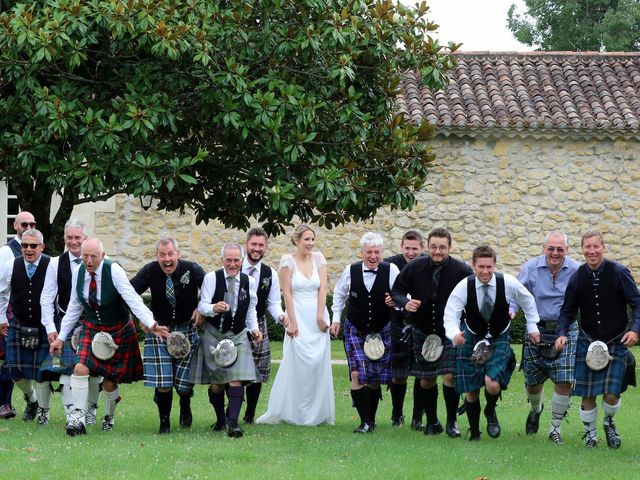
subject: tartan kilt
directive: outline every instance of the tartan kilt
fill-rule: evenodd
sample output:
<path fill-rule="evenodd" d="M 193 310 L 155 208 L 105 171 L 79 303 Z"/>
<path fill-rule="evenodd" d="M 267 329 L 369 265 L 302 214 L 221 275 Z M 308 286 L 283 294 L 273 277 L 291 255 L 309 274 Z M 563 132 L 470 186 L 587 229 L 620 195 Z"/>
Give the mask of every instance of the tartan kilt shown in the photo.
<path fill-rule="evenodd" d="M 132 320 L 127 320 L 108 327 L 95 324 L 85 319 L 81 323 L 81 328 L 78 338 L 78 346 L 76 354 L 76 363 L 82 364 L 88 368 L 93 375 L 98 375 L 117 383 L 130 383 L 143 379 L 142 363 L 136 330 Z M 92 355 L 91 346 L 94 335 L 101 331 L 110 333 L 118 347 L 113 357 L 108 360 L 101 360 Z"/>
<path fill-rule="evenodd" d="M 391 327 L 389 322 L 380 333 L 385 349 L 383 356 L 379 359 L 375 361 L 370 360 L 366 355 L 364 351 L 364 346 L 365 338 L 347 318 L 344 324 L 343 336 L 346 355 L 349 366 L 349 375 L 351 380 L 351 371 L 357 371 L 358 375 L 358 383 L 362 385 L 372 383 L 389 384 L 392 378 L 391 357 L 391 353 L 390 349 L 391 345 Z"/>
<path fill-rule="evenodd" d="M 46 329 L 42 326 L 39 329 L 39 335 L 40 345 L 35 349 L 29 349 L 22 346 L 20 339 L 18 324 L 15 320 L 9 322 L 9 326 L 6 346 L 5 367 L 8 368 L 12 380 L 26 379 L 41 382 L 45 380 L 44 376 L 44 372 L 40 373 L 40 367 L 46 360 L 51 358 L 49 351 L 49 343 L 47 339 Z"/>
<path fill-rule="evenodd" d="M 482 366 L 476 366 L 470 359 L 475 344 L 484 338 L 470 332 L 465 325 L 464 330 L 465 343 L 458 348 L 458 354 L 456 360 L 456 390 L 460 393 L 479 391 L 485 384 L 484 376 L 488 376 L 491 379 L 500 383 L 502 390 L 506 390 L 516 366 L 515 355 L 510 346 L 510 335 L 508 331 L 491 340 L 494 347 L 492 357 Z"/>
<path fill-rule="evenodd" d="M 193 353 L 197 349 L 199 338 L 196 328 L 192 326 L 191 321 L 180 325 L 175 325 L 172 331 L 183 332 L 191 344 L 191 351 L 184 359 L 175 359 L 168 353 L 166 340 L 162 341 L 152 333 L 146 333 L 143 355 L 144 375 L 144 385 L 148 387 L 174 388 L 180 393 L 191 393 L 194 389 L 189 380 L 189 370 Z"/>
<path fill-rule="evenodd" d="M 435 362 L 427 362 L 422 355 L 422 347 L 427 335 L 418 328 L 413 328 L 412 352 L 411 375 L 417 378 L 435 378 L 439 375 L 450 374 L 455 374 L 456 368 L 456 364 L 457 348 L 453 346 L 452 342 L 445 337 L 442 341 L 444 349 L 440 358 Z"/>
<path fill-rule="evenodd" d="M 266 317 L 264 316 L 258 320 L 259 329 L 264 337 L 261 342 L 257 344 L 250 339 L 253 357 L 257 371 L 256 374 L 256 382 L 268 382 L 270 377 L 271 365 L 270 345 L 269 341 L 267 323 Z"/>
<path fill-rule="evenodd" d="M 567 341 L 564 349 L 553 359 L 547 359 L 542 356 L 539 351 L 538 346 L 531 341 L 527 334 L 524 341 L 524 349 L 522 367 L 525 379 L 525 384 L 529 386 L 541 384 L 549 377 L 554 383 L 573 384 L 575 379 L 575 368 L 576 348 L 578 333 L 578 327 L 577 322 L 574 322 L 567 333 Z"/>
<path fill-rule="evenodd" d="M 229 383 L 233 381 L 248 382 L 256 382 L 256 369 L 246 329 L 237 334 L 229 330 L 223 334 L 209 322 L 205 320 L 205 327 L 200 336 L 200 342 L 192 358 L 189 381 L 193 384 L 216 384 L 220 385 Z M 225 339 L 231 339 L 237 347 L 237 361 L 229 367 L 221 367 L 216 364 L 213 356 L 210 352 L 211 347 L 216 347 L 219 341 Z"/>
<path fill-rule="evenodd" d="M 591 341 L 581 329 L 578 336 L 576 352 L 575 373 L 575 386 L 571 395 L 581 397 L 594 397 L 607 393 L 613 394 L 617 396 L 627 390 L 627 385 L 624 381 L 626 369 L 626 356 L 629 349 L 618 341 L 607 343 L 609 353 L 614 359 L 610 361 L 607 367 L 599 371 L 595 371 L 589 368 L 586 363 L 586 354 Z"/>
<path fill-rule="evenodd" d="M 392 377 L 398 379 L 406 379 L 409 375 L 411 355 L 411 341 L 404 343 L 400 342 L 400 338 L 402 337 L 402 330 L 404 327 L 403 322 L 393 319 L 390 324 L 391 340 L 391 355 Z M 392 315 L 396 315 L 395 311 Z"/>

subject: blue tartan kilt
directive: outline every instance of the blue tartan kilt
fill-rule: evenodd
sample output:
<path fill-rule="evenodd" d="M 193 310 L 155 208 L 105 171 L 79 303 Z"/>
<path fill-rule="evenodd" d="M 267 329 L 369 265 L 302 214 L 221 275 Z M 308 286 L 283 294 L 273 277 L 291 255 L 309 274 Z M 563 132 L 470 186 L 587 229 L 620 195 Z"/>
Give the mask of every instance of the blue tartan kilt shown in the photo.
<path fill-rule="evenodd" d="M 343 333 L 345 350 L 347 359 L 349 366 L 349 374 L 351 378 L 351 371 L 358 371 L 358 384 L 367 384 L 372 383 L 389 384 L 392 376 L 391 361 L 391 353 L 390 349 L 391 345 L 390 323 L 388 323 L 380 333 L 385 349 L 383 356 L 379 359 L 375 361 L 370 360 L 366 355 L 364 351 L 364 346 L 365 338 L 349 320 L 345 320 Z"/>
<path fill-rule="evenodd" d="M 510 346 L 510 335 L 508 331 L 490 340 L 494 347 L 492 357 L 482 366 L 476 366 L 470 359 L 475 344 L 484 338 L 470 332 L 465 326 L 464 331 L 465 343 L 458 348 L 458 355 L 456 359 L 456 390 L 460 393 L 479 391 L 485 384 L 485 376 L 496 382 L 500 383 L 502 390 L 506 390 L 516 366 L 515 355 Z"/>
<path fill-rule="evenodd" d="M 196 329 L 190 322 L 174 326 L 171 331 L 184 333 L 191 344 L 191 351 L 184 359 L 175 359 L 168 354 L 166 340 L 162 341 L 152 333 L 146 333 L 143 355 L 144 377 L 144 385 L 148 387 L 170 388 L 175 387 L 179 393 L 192 393 L 193 385 L 189 380 L 189 370 L 193 353 L 198 348 L 199 337 Z"/>
<path fill-rule="evenodd" d="M 14 321 L 10 321 L 7 339 L 6 364 L 10 371 L 11 379 L 16 380 L 23 379 L 41 382 L 48 379 L 45 372 L 40 372 L 40 367 L 46 360 L 51 358 L 49 352 L 49 345 L 45 328 L 43 326 L 39 328 L 39 335 L 40 345 L 34 349 L 25 348 L 21 345 L 18 324 Z"/>
<path fill-rule="evenodd" d="M 50 356 L 41 367 L 41 371 L 49 372 L 53 375 L 72 375 L 76 361 L 76 349 L 73 348 L 71 342 L 71 336 L 70 334 L 63 344 L 62 353 L 60 357 L 60 367 L 54 367 L 52 364 L 52 359 Z M 72 331 L 72 333 L 79 324 L 77 323 Z"/>
<path fill-rule="evenodd" d="M 454 347 L 451 341 L 445 337 L 442 341 L 444 349 L 440 358 L 435 362 L 427 362 L 422 355 L 422 347 L 427 336 L 419 328 L 413 328 L 412 355 L 412 368 L 410 374 L 418 378 L 435 378 L 439 375 L 450 374 L 455 374 L 456 368 L 457 347 Z"/>
<path fill-rule="evenodd" d="M 607 344 L 609 354 L 614 358 L 610 362 L 607 367 L 599 371 L 595 371 L 589 368 L 586 363 L 586 356 L 589 345 L 591 341 L 581 329 L 577 341 L 575 372 L 575 386 L 571 395 L 581 397 L 595 397 L 604 393 L 608 393 L 618 396 L 626 390 L 627 386 L 624 380 L 626 369 L 626 359 L 628 348 L 617 340 Z"/>
<path fill-rule="evenodd" d="M 573 384 L 575 379 L 575 369 L 576 347 L 579 327 L 575 321 L 571 326 L 567 335 L 567 341 L 564 349 L 553 359 L 545 359 L 540 353 L 538 348 L 530 339 L 527 334 L 524 341 L 524 350 L 522 366 L 525 378 L 525 384 L 530 386 L 540 384 L 542 384 L 548 377 L 555 383 Z"/>
<path fill-rule="evenodd" d="M 411 356 L 411 341 L 404 343 L 400 342 L 400 340 L 404 326 L 401 320 L 394 318 L 390 324 L 391 340 L 391 354 L 392 376 L 393 378 L 402 379 L 406 379 L 409 375 Z M 396 316 L 400 316 L 398 312 L 393 312 L 392 315 Z"/>

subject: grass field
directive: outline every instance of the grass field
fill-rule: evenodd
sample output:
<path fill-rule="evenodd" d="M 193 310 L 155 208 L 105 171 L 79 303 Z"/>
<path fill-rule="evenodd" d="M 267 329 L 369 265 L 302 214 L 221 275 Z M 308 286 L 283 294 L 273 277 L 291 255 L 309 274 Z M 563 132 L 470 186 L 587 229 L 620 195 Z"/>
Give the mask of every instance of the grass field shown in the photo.
<path fill-rule="evenodd" d="M 115 429 L 106 435 L 96 426 L 90 427 L 87 436 L 71 438 L 65 435 L 62 410 L 58 394 L 52 398 L 52 419 L 49 426 L 43 427 L 16 419 L 0 422 L 0 464 L 3 479 L 206 479 L 347 479 L 356 478 L 379 479 L 431 478 L 440 479 L 535 479 L 558 478 L 594 479 L 610 478 L 635 479 L 640 465 L 640 397 L 634 388 L 623 395 L 623 405 L 616 419 L 623 439 L 622 449 L 616 451 L 606 448 L 600 414 L 598 434 L 600 442 L 596 450 L 586 450 L 581 439 L 582 427 L 578 417 L 578 400 L 574 399 L 563 433 L 566 444 L 558 447 L 547 440 L 548 409 L 542 414 L 540 434 L 529 437 L 523 434 L 528 407 L 523 391 L 521 374 L 517 372 L 497 408 L 503 431 L 499 439 L 490 439 L 484 432 L 480 442 L 472 443 L 463 438 L 427 437 L 408 428 L 395 429 L 390 426 L 391 401 L 386 391 L 378 415 L 378 429 L 374 434 L 354 435 L 351 430 L 358 424 L 356 411 L 351 406 L 346 365 L 335 365 L 333 369 L 336 394 L 337 425 L 308 428 L 285 426 L 246 425 L 244 438 L 236 440 L 210 430 L 214 417 L 204 386 L 198 386 L 193 400 L 194 424 L 190 430 L 179 429 L 177 398 L 172 413 L 173 428 L 170 435 L 158 436 L 157 409 L 152 401 L 152 389 L 143 387 L 142 382 L 121 387 L 123 400 L 118 406 Z M 257 413 L 265 412 L 269 389 L 265 386 Z M 333 342 L 334 359 L 344 358 L 341 344 Z M 15 391 L 13 404 L 21 411 L 25 405 Z M 404 412 L 410 417 L 410 387 Z M 280 357 L 281 345 L 274 345 L 274 357 Z M 468 427 L 465 416 L 458 422 L 464 431 Z M 545 397 L 548 405 L 551 389 L 548 383 Z M 444 407 L 440 396 L 440 416 L 443 421 Z"/>

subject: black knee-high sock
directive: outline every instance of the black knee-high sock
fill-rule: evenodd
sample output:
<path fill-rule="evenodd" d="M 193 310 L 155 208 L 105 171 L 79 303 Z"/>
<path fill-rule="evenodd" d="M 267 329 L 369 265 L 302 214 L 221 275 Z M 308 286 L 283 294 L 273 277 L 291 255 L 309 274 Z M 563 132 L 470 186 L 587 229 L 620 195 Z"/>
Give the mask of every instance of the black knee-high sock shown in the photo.
<path fill-rule="evenodd" d="M 180 407 L 181 409 L 185 409 L 190 408 L 191 402 L 191 396 L 193 395 L 193 391 L 189 393 L 178 393 L 180 400 Z"/>
<path fill-rule="evenodd" d="M 14 382 L 11 380 L 2 378 L 0 381 L 0 405 L 4 405 L 6 404 L 11 405 L 12 394 L 13 390 Z"/>
<path fill-rule="evenodd" d="M 369 408 L 370 400 L 369 389 L 366 387 L 355 390 L 351 390 L 351 396 L 355 407 L 360 417 L 361 423 L 366 423 L 370 422 L 369 413 Z"/>
<path fill-rule="evenodd" d="M 412 420 L 422 422 L 423 406 L 423 401 L 421 397 L 422 392 L 422 388 L 420 386 L 420 381 L 417 377 L 414 382 L 413 395 L 413 407 Z"/>
<path fill-rule="evenodd" d="M 480 432 L 479 424 L 480 418 L 480 411 L 481 409 L 479 400 L 472 403 L 465 400 L 467 418 L 468 416 L 469 426 L 472 434 L 476 434 Z"/>
<path fill-rule="evenodd" d="M 489 413 L 493 413 L 495 410 L 497 402 L 500 397 L 500 393 L 494 395 L 487 392 L 486 388 L 485 391 L 485 397 L 486 401 L 485 412 Z"/>
<path fill-rule="evenodd" d="M 222 389 L 219 393 L 215 393 L 209 388 L 208 390 L 209 400 L 214 409 L 218 422 L 225 422 L 224 399 L 225 392 Z"/>
<path fill-rule="evenodd" d="M 367 387 L 369 391 L 369 420 L 375 424 L 377 410 L 382 396 L 382 392 L 380 387 L 374 389 Z"/>
<path fill-rule="evenodd" d="M 456 422 L 457 415 L 457 411 L 459 399 L 459 395 L 456 391 L 455 387 L 450 387 L 443 384 L 443 395 L 445 402 L 447 417 L 447 423 L 452 423 Z"/>
<path fill-rule="evenodd" d="M 257 405 L 261 391 L 262 383 L 252 383 L 247 385 L 245 390 L 247 403 L 245 413 L 245 418 L 254 418 Z"/>
<path fill-rule="evenodd" d="M 238 424 L 238 419 L 240 410 L 244 395 L 244 386 L 230 386 L 227 393 L 229 400 L 228 414 L 229 424 L 232 427 L 236 427 Z"/>
<path fill-rule="evenodd" d="M 172 404 L 173 396 L 172 389 L 167 392 L 161 392 L 156 387 L 155 392 L 155 396 L 159 414 L 161 418 L 162 417 L 166 416 L 166 417 L 170 416 Z"/>
<path fill-rule="evenodd" d="M 389 386 L 392 402 L 392 418 L 396 419 L 403 415 L 403 406 L 406 394 L 407 387 L 407 383 L 395 383 L 391 382 Z"/>
<path fill-rule="evenodd" d="M 438 423 L 437 409 L 438 391 L 437 385 L 430 388 L 425 389 L 420 386 L 421 391 L 420 396 L 422 399 L 423 404 L 423 408 L 426 413 L 427 423 L 432 425 Z"/>

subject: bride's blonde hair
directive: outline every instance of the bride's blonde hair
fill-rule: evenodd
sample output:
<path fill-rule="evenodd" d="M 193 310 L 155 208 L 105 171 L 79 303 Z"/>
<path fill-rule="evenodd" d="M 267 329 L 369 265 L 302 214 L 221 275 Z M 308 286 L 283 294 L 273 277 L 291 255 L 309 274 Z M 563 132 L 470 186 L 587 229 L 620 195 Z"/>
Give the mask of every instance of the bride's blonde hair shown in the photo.
<path fill-rule="evenodd" d="M 294 246 L 295 246 L 302 236 L 306 231 L 311 231 L 314 235 L 315 238 L 315 232 L 309 225 L 305 224 L 302 224 L 297 227 L 294 230 L 291 236 L 291 241 Z"/>

